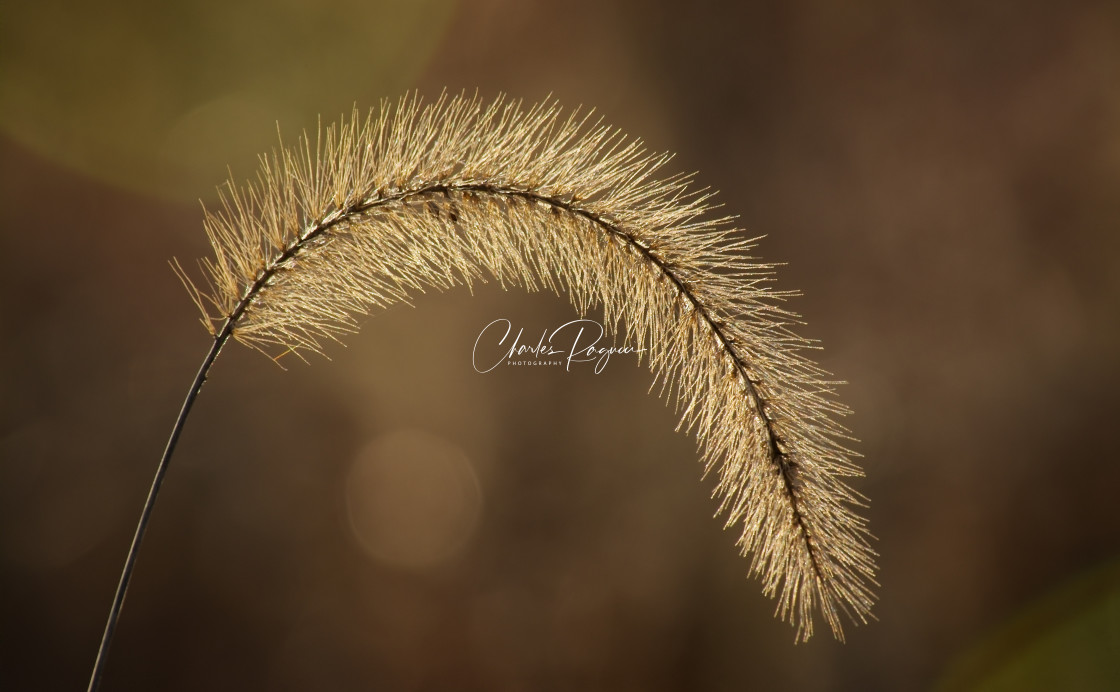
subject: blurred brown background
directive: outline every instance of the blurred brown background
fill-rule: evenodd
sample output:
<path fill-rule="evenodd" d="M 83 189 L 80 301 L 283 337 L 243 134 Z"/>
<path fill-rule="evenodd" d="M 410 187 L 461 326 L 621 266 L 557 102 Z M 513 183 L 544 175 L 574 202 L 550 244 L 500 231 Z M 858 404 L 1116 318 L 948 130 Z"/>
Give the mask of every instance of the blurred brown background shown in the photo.
<path fill-rule="evenodd" d="M 778 285 L 805 291 L 795 303 L 851 407 L 881 559 L 879 620 L 838 644 L 823 634 L 798 647 L 716 520 L 691 438 L 673 433 L 673 413 L 647 391 L 649 372 L 620 357 L 601 374 L 509 367 L 481 376 L 470 367 L 470 349 L 484 324 L 505 316 L 534 333 L 572 319 L 574 310 L 553 295 L 457 290 L 371 317 L 346 347 L 284 371 L 241 346 L 223 353 L 186 429 L 143 550 L 107 671 L 103 690 L 737 690 L 1108 689 L 1120 679 L 1120 520 L 1116 517 L 1120 170 L 1120 11 L 1114 3 L 798 2 L 763 5 L 498 1 L 161 3 L 106 2 L 0 6 L 0 363 L 0 690 L 83 690 L 130 536 L 169 427 L 208 341 L 167 262 L 206 254 L 198 198 L 211 204 L 228 165 L 239 179 L 253 175 L 255 154 L 315 123 L 415 88 L 432 98 L 444 88 L 589 106 L 654 149 L 678 152 L 672 170 L 696 171 L 751 234 L 767 234 L 758 254 L 783 263 Z"/>

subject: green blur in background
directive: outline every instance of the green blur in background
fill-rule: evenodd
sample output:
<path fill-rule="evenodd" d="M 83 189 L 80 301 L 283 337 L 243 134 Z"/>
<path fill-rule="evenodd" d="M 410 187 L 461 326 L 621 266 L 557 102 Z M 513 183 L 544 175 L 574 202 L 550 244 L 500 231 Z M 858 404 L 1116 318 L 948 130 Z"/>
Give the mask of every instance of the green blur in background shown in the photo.
<path fill-rule="evenodd" d="M 536 368 L 476 374 L 469 353 L 481 327 L 502 316 L 535 334 L 573 319 L 565 299 L 486 285 L 422 297 L 362 321 L 362 331 L 309 364 L 272 362 L 238 346 L 223 352 L 186 428 L 139 560 L 102 690 L 1064 690 L 1120 690 L 1116 424 L 1120 358 L 1120 8 L 1111 2 L 828 2 L 718 3 L 477 0 L 454 2 L 106 2 L 2 3 L 0 11 L 0 690 L 73 690 L 85 685 L 132 530 L 171 422 L 209 340 L 167 261 L 176 256 L 190 271 L 208 250 L 196 199 L 212 206 L 225 177 L 252 178 L 258 155 L 340 116 L 416 89 L 430 101 L 444 90 L 589 107 L 654 150 L 677 152 L 666 173 L 695 171 L 751 237 L 765 234 L 756 255 L 781 264 L 775 287 L 804 292 L 789 303 L 824 349 L 812 355 L 837 376 L 867 477 L 857 480 L 882 560 L 876 622 L 851 630 L 843 646 L 821 635 L 797 647 L 718 521 L 689 436 L 675 433 L 676 415 L 648 391 L 649 371 L 619 357 L 600 375 Z"/>
<path fill-rule="evenodd" d="M 6 5 L 0 31 L 0 123 L 8 136 L 48 158 L 105 181 L 174 198 L 198 198 L 197 189 L 211 187 L 226 176 L 227 166 L 246 174 L 254 167 L 257 155 L 277 145 L 277 125 L 281 125 L 292 140 L 303 129 L 315 129 L 319 115 L 331 123 L 358 103 L 368 108 L 387 95 L 395 96 L 412 85 L 441 39 L 455 7 L 451 0 L 413 0 L 396 2 L 284 0 L 277 2 L 228 2 L 193 0 L 184 2 L 39 2 Z"/>

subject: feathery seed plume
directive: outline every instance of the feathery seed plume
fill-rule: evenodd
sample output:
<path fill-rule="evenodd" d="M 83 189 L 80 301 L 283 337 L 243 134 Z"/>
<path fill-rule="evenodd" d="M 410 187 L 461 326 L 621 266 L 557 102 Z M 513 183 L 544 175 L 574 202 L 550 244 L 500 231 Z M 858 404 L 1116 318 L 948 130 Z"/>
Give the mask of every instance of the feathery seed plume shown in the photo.
<path fill-rule="evenodd" d="M 848 410 L 836 400 L 829 376 L 803 355 L 810 343 L 789 329 L 796 316 L 779 306 L 788 294 L 769 289 L 773 266 L 756 262 L 748 254 L 754 244 L 725 218 L 711 218 L 711 193 L 690 191 L 690 176 L 654 177 L 671 157 L 646 153 L 641 143 L 576 112 L 564 116 L 556 106 L 444 96 L 426 107 L 414 95 L 361 119 L 356 112 L 321 136 L 263 158 L 258 181 L 244 187 L 228 185 L 220 212 L 208 215 L 205 224 L 215 255 L 205 263 L 209 291 L 191 290 L 210 332 L 221 342 L 231 337 L 267 352 L 311 352 L 357 327 L 356 316 L 400 302 L 417 292 L 489 280 L 568 295 L 581 315 L 601 305 L 605 324 L 647 351 L 655 382 L 681 413 L 681 426 L 697 436 L 704 470 L 718 475 L 719 512 L 740 531 L 738 544 L 768 596 L 777 597 L 777 614 L 795 625 L 798 640 L 810 638 L 817 608 L 836 637 L 843 639 L 840 611 L 855 622 L 871 618 L 876 567 L 865 520 L 852 510 L 866 502 L 844 479 L 862 474 L 845 446 L 850 434 L 836 420 Z"/>

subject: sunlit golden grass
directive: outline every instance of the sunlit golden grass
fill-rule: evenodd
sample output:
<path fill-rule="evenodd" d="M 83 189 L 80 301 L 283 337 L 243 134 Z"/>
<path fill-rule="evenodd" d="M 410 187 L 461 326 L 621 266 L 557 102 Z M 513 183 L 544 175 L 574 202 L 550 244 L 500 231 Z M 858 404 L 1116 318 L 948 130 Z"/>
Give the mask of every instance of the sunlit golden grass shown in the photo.
<path fill-rule="evenodd" d="M 753 243 L 727 219 L 712 215 L 711 193 L 691 191 L 689 175 L 658 176 L 670 157 L 647 153 L 640 143 L 579 113 L 564 114 L 553 104 L 524 108 L 517 102 L 446 96 L 427 106 L 411 96 L 362 118 L 356 113 L 320 134 L 264 158 L 257 181 L 226 188 L 222 209 L 205 219 L 214 255 L 204 262 L 205 282 L 193 281 L 177 266 L 214 340 L 177 421 L 133 545 L 117 599 L 122 598 L 138 543 L 183 422 L 218 352 L 231 337 L 276 357 L 321 351 L 326 343 L 356 329 L 358 315 L 408 300 L 418 292 L 486 281 L 567 295 L 579 314 L 601 309 L 605 326 L 646 353 L 656 389 L 675 404 L 683 427 L 699 440 L 702 468 L 717 475 L 718 510 L 739 532 L 738 545 L 800 641 L 812 636 L 814 611 L 820 611 L 836 638 L 843 638 L 841 612 L 854 622 L 867 622 L 874 599 L 875 561 L 865 520 L 853 510 L 865 501 L 845 480 L 861 474 L 847 445 L 850 435 L 837 419 L 848 411 L 835 398 L 830 377 L 803 354 L 812 345 L 789 329 L 796 316 L 780 306 L 788 294 L 771 290 L 772 268 L 749 257 Z M 117 600 L 106 634 L 107 642 L 120 604 Z"/>

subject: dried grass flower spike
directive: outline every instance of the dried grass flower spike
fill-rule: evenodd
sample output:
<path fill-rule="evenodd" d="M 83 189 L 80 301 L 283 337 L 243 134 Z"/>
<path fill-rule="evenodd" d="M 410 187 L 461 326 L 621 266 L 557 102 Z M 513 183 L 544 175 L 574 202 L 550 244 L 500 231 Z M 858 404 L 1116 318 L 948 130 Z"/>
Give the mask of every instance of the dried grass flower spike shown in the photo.
<path fill-rule="evenodd" d="M 646 351 L 655 383 L 680 411 L 682 426 L 698 438 L 704 471 L 716 473 L 719 512 L 739 531 L 738 544 L 767 595 L 777 598 L 777 614 L 794 624 L 799 641 L 812 636 L 814 611 L 821 614 L 836 638 L 843 638 L 842 618 L 865 623 L 871 615 L 876 566 L 866 522 L 855 510 L 866 502 L 846 481 L 861 474 L 847 446 L 850 434 L 837 420 L 848 410 L 836 400 L 830 377 L 804 355 L 810 344 L 790 329 L 796 317 L 781 306 L 786 294 L 771 290 L 772 267 L 749 256 L 753 243 L 727 219 L 712 216 L 711 193 L 692 191 L 688 175 L 658 176 L 670 156 L 648 153 L 641 144 L 587 116 L 548 104 L 525 107 L 516 101 L 444 96 L 428 105 L 410 95 L 363 118 L 357 112 L 317 136 L 264 158 L 256 183 L 225 188 L 221 208 L 204 219 L 214 256 L 204 262 L 205 282 L 194 282 L 179 270 L 214 340 L 172 431 L 126 562 L 89 688 L 96 689 L 138 549 L 179 432 L 215 358 L 231 338 L 273 355 L 321 351 L 325 343 L 357 329 L 357 316 L 409 299 L 417 292 L 487 281 L 568 295 L 579 314 L 602 308 L 603 322 Z"/>

